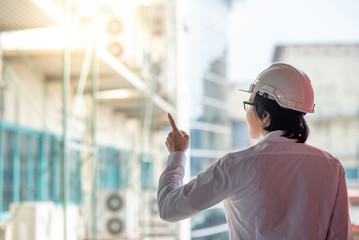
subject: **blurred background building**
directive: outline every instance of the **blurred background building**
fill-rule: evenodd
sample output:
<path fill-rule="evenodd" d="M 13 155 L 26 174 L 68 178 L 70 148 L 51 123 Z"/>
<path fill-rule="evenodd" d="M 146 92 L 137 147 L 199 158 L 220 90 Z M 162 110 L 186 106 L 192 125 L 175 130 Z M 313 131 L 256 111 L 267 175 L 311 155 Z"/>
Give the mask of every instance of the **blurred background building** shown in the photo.
<path fill-rule="evenodd" d="M 267 31 L 271 31 L 271 17 L 288 13 L 265 10 L 273 5 L 264 1 L 198 0 L 118 0 L 0 0 L 0 239 L 12 240 L 25 239 L 57 240 L 124 239 L 192 240 L 228 239 L 228 229 L 222 205 L 215 206 L 192 218 L 178 223 L 167 223 L 159 219 L 156 202 L 156 185 L 160 175 L 167 163 L 167 151 L 164 145 L 165 137 L 170 130 L 167 120 L 167 112 L 171 112 L 180 127 L 190 133 L 191 139 L 185 181 L 190 180 L 229 151 L 242 150 L 257 142 L 249 139 L 242 103 L 248 96 L 238 92 L 237 88 L 247 88 L 259 72 L 238 82 L 230 82 L 228 71 L 230 50 L 228 35 L 229 17 L 235 4 L 250 8 L 260 2 L 260 12 L 249 16 L 251 21 L 235 22 L 234 26 L 239 29 L 247 23 L 242 39 L 246 39 L 247 33 L 256 32 L 263 35 L 250 40 L 252 47 L 261 50 L 269 33 L 254 28 L 261 18 L 268 22 Z M 354 229 L 359 223 L 359 199 L 358 130 L 358 96 L 359 44 L 322 44 L 276 44 L 269 62 L 279 61 L 288 62 L 301 68 L 310 76 L 316 95 L 316 113 L 307 117 L 311 132 L 308 143 L 325 149 L 340 159 L 346 170 Z M 232 63 L 241 72 L 260 59 L 258 54 L 240 55 L 243 61 Z M 248 41 L 235 44 L 247 48 Z M 255 66 L 262 69 L 261 63 Z"/>
<path fill-rule="evenodd" d="M 217 206 L 192 219 L 178 224 L 168 224 L 159 219 L 156 207 L 155 194 L 157 180 L 166 163 L 166 152 L 163 144 L 168 128 L 166 112 L 174 113 L 180 126 L 189 129 L 192 138 L 187 180 L 197 175 L 230 149 L 228 117 L 226 112 L 227 18 L 233 1 L 135 1 L 25 0 L 18 2 L 3 0 L 1 4 L 0 34 L 1 40 L 1 106 L 0 191 L 0 212 L 3 239 L 96 239 L 217 239 L 228 238 L 228 231 L 224 214 L 221 206 Z"/>
<path fill-rule="evenodd" d="M 177 233 L 175 227 L 159 220 L 156 204 L 156 183 L 164 162 L 164 149 L 163 142 L 167 126 L 167 112 L 175 112 L 176 96 L 176 54 L 174 1 L 89 1 L 29 0 L 15 1 L 1 0 L 0 5 L 0 53 L 1 57 L 0 92 L 0 211 L 2 239 L 176 239 Z"/>
<path fill-rule="evenodd" d="M 218 0 L 202 0 L 200 1 L 182 1 L 186 10 L 184 12 L 184 26 L 185 30 L 184 34 L 181 38 L 183 42 L 183 79 L 188 87 L 190 106 L 188 115 L 190 120 L 189 126 L 191 139 L 191 148 L 189 154 L 190 178 L 194 178 L 199 173 L 203 171 L 225 154 L 225 152 L 230 150 L 230 133 L 229 120 L 226 107 L 227 103 L 226 91 L 228 79 L 227 79 L 228 23 L 228 18 L 232 5 L 232 1 Z M 228 239 L 228 228 L 222 205 L 218 205 L 191 218 L 191 239 L 195 240 Z"/>

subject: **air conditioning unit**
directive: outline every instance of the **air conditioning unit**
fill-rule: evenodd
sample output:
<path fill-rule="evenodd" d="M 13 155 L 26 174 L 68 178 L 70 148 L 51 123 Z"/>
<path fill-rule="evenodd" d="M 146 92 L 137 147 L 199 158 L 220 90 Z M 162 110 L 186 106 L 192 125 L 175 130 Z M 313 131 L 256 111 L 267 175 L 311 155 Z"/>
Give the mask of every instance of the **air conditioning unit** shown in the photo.
<path fill-rule="evenodd" d="M 102 191 L 98 193 L 97 198 L 97 235 L 99 239 L 104 239 L 131 238 L 136 236 L 137 223 L 135 209 L 136 209 L 134 196 L 132 191 L 126 190 L 122 191 Z"/>
<path fill-rule="evenodd" d="M 136 27 L 136 21 L 135 6 L 132 0 L 120 0 L 121 7 L 115 9 L 101 18 L 100 27 L 98 36 L 99 38 L 100 48 L 105 50 L 112 55 L 118 60 L 126 65 L 132 66 L 134 59 L 134 55 L 136 50 L 135 46 L 136 38 L 138 38 L 138 31 L 135 31 Z"/>
<path fill-rule="evenodd" d="M 54 233 L 54 228 L 56 224 L 54 224 L 54 218 L 55 204 L 52 202 L 24 202 L 22 203 L 14 203 L 10 204 L 10 210 L 12 217 L 12 240 L 52 240 L 57 239 Z"/>
<path fill-rule="evenodd" d="M 140 205 L 145 208 L 146 214 L 147 214 L 152 217 L 157 216 L 159 216 L 159 213 L 157 205 L 157 193 L 156 189 L 147 189 L 142 191 L 141 196 L 142 204 Z"/>
<path fill-rule="evenodd" d="M 170 224 L 160 219 L 157 204 L 157 196 L 156 198 L 157 193 L 155 189 L 147 189 L 141 191 L 140 198 L 141 203 L 140 208 L 141 210 L 139 215 L 140 219 L 141 233 L 144 238 L 148 240 L 160 239 L 165 240 L 163 239 L 171 240 L 175 239 L 176 231 Z"/>

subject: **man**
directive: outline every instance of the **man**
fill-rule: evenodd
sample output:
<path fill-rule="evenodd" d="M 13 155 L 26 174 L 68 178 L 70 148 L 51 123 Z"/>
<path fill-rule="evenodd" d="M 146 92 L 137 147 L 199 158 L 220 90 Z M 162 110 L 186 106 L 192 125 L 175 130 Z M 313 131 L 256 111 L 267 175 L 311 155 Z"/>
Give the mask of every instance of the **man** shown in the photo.
<path fill-rule="evenodd" d="M 178 129 L 171 115 L 168 115 L 172 130 L 167 139 L 166 144 L 170 154 L 167 167 L 159 179 L 158 204 L 161 218 L 167 221 L 176 221 L 190 217 L 218 203 L 223 201 L 231 239 L 353 239 L 348 211 L 347 191 L 344 170 L 339 160 L 322 150 L 305 144 L 309 130 L 304 118 L 305 113 L 314 113 L 314 93 L 309 79 L 304 72 L 288 64 L 275 63 L 260 74 L 247 92 L 251 93 L 249 100 L 243 103 L 246 111 L 246 118 L 251 138 L 262 139 L 259 143 L 245 150 L 227 154 L 187 184 L 183 185 L 183 179 L 186 159 L 185 153 L 189 146 L 189 135 Z"/>

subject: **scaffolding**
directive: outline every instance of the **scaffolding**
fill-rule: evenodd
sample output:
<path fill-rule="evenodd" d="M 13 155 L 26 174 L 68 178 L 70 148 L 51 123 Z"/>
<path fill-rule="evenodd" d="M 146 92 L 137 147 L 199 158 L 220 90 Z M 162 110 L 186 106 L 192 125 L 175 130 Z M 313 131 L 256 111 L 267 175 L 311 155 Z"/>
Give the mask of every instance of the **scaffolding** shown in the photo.
<path fill-rule="evenodd" d="M 42 156 L 40 172 L 32 171 L 32 175 L 39 174 L 42 181 L 41 197 L 33 196 L 33 200 L 51 200 L 56 195 L 56 204 L 62 207 L 62 240 L 73 239 L 69 237 L 69 225 L 72 220 L 70 209 L 74 198 L 79 204 L 80 212 L 91 212 L 89 221 L 83 216 L 84 230 L 82 234 L 84 238 L 98 239 L 98 224 L 99 220 L 98 212 L 99 182 L 103 176 L 100 169 L 105 152 L 107 161 L 122 161 L 123 156 L 127 156 L 125 162 L 132 166 L 131 174 L 125 187 L 134 191 L 140 199 L 148 199 L 149 205 L 141 205 L 141 211 L 150 222 L 142 223 L 133 239 L 149 239 L 156 237 L 155 223 L 156 213 L 153 204 L 155 183 L 150 181 L 154 181 L 155 170 L 153 166 L 156 162 L 155 158 L 163 150 L 153 146 L 156 135 L 161 135 L 166 129 L 166 112 L 174 112 L 174 82 L 167 83 L 159 79 L 161 74 L 168 74 L 165 79 L 175 81 L 175 77 L 165 72 L 161 72 L 161 61 L 165 61 L 164 56 L 148 52 L 142 55 L 142 59 L 134 59 L 139 63 L 135 67 L 102 47 L 97 36 L 98 26 L 88 14 L 82 15 L 80 1 L 27 1 L 22 7 L 10 0 L 0 3 L 0 16 L 6 16 L 16 8 L 19 9 L 7 24 L 0 25 L 0 39 L 4 44 L 0 46 L 2 60 L 0 69 L 1 83 L 0 95 L 1 107 L 0 141 L 4 139 L 3 133 L 14 135 L 14 151 L 18 170 L 22 163 L 21 152 L 31 153 L 31 146 L 24 150 L 19 149 L 23 137 L 26 144 L 38 144 L 44 147 L 39 153 L 30 154 L 29 159 L 34 162 L 38 154 Z M 147 47 L 155 44 L 152 35 L 163 39 L 163 30 L 158 25 L 158 16 L 163 13 L 165 6 L 157 3 L 153 5 L 133 6 L 141 9 L 140 22 L 146 37 L 142 43 Z M 85 35 L 89 41 L 79 49 L 74 48 L 70 40 L 75 34 L 73 22 L 83 26 L 92 34 Z M 7 39 L 30 40 L 33 36 L 40 43 L 34 46 L 41 46 L 41 42 L 49 42 L 62 37 L 63 48 L 53 43 L 48 49 L 32 48 L 23 41 L 8 45 Z M 134 128 L 134 134 L 128 142 L 125 136 L 121 141 L 130 154 L 119 153 L 114 142 L 115 132 L 123 131 L 128 137 Z M 121 127 L 107 126 L 108 140 L 102 141 L 104 137 L 101 120 L 111 124 L 111 116 L 124 120 Z M 73 181 L 75 174 L 72 166 L 76 152 L 76 166 L 79 170 L 79 195 L 74 196 Z M 54 192 L 48 193 L 46 181 L 56 175 L 61 181 Z M 14 223 L 17 215 L 21 213 L 21 208 L 12 216 L 3 213 L 8 211 L 1 208 L 6 227 Z M 22 203 L 20 169 L 14 179 L 18 186 L 18 195 L 15 202 Z M 172 228 L 161 223 L 161 235 L 175 236 Z M 11 116 L 6 106 L 10 98 L 6 94 L 11 85 L 11 99 L 15 99 Z M 62 152 L 56 155 L 58 165 L 49 162 L 45 156 L 55 152 Z M 4 164 L 4 152 L 9 150 L 5 147 L 0 147 L 0 164 Z M 122 177 L 119 172 L 109 174 L 112 181 Z M 152 173 L 145 178 L 140 170 L 151 169 Z M 0 171 L 0 191 L 6 176 Z M 33 192 L 37 192 L 39 186 L 34 182 Z M 19 15 L 26 13 L 26 21 Z M 3 198 L 0 197 L 0 206 L 4 204 Z M 34 89 L 42 84 L 42 90 Z M 109 96 L 112 90 L 117 96 Z M 84 109 L 84 102 L 90 109 Z M 56 167 L 63 169 L 57 172 Z"/>

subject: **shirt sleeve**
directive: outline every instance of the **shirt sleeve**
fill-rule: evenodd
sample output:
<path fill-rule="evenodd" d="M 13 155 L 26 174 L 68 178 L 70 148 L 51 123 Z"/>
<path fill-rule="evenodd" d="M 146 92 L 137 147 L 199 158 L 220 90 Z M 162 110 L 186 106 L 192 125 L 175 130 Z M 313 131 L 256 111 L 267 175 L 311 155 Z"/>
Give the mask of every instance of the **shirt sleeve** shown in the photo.
<path fill-rule="evenodd" d="M 188 218 L 218 203 L 227 197 L 230 191 L 231 186 L 231 182 L 228 176 L 228 171 L 223 159 L 219 160 L 204 172 L 200 173 L 197 177 L 183 186 L 183 179 L 185 171 L 186 157 L 183 152 L 175 152 L 169 155 L 168 165 L 160 177 L 157 195 L 157 200 L 160 216 L 164 220 L 173 222 Z"/>
<path fill-rule="evenodd" d="M 344 170 L 342 166 L 340 166 L 340 179 L 336 199 L 331 218 L 327 234 L 327 240 L 338 239 L 343 239 L 352 240 L 353 238 L 352 228 L 349 214 L 348 205 L 348 200 L 347 189 Z"/>

